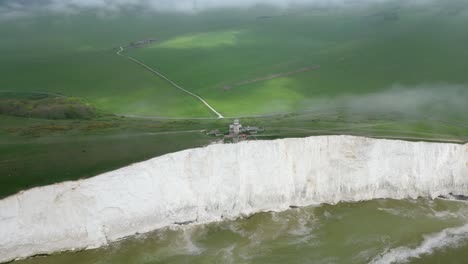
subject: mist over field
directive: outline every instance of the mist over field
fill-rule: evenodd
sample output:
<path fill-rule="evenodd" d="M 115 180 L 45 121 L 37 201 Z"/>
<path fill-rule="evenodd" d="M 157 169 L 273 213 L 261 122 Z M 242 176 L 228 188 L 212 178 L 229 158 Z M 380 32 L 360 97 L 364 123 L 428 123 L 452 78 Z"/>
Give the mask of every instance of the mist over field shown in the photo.
<path fill-rule="evenodd" d="M 346 94 L 335 97 L 321 98 L 317 98 L 308 102 L 310 111 L 322 111 L 326 109 L 340 109 L 351 113 L 372 114 L 388 114 L 392 113 L 406 116 L 422 118 L 441 118 L 445 115 L 450 115 L 455 118 L 460 118 L 467 121 L 466 113 L 468 113 L 468 88 L 462 85 L 440 84 L 429 84 L 410 87 L 402 85 L 396 85 L 385 90 L 364 95 L 360 94 Z"/>
<path fill-rule="evenodd" d="M 297 6 L 308 5 L 323 7 L 350 7 L 358 5 L 390 2 L 396 0 L 225 0 L 220 1 L 216 0 L 113 0 L 39 0 L 35 1 L 17 0 L 4 0 L 0 2 L 0 16 L 4 18 L 11 18 L 28 15 L 37 10 L 44 11 L 49 11 L 57 13 L 76 14 L 83 10 L 93 10 L 98 12 L 115 13 L 127 8 L 136 8 L 140 10 L 166 12 L 176 12 L 193 13 L 212 9 L 227 8 L 247 8 L 262 5 L 270 6 L 280 8 L 285 8 Z M 406 1 L 398 1 L 402 4 L 422 4 L 436 1 L 438 0 L 410 0 Z"/>

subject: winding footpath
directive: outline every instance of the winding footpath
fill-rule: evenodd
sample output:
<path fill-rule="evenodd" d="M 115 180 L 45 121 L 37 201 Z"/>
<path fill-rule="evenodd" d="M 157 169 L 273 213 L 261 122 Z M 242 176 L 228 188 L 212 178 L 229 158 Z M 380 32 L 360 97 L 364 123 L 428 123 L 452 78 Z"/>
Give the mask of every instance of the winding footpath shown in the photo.
<path fill-rule="evenodd" d="M 120 46 L 120 49 L 117 53 L 117 55 L 128 58 L 129 59 L 133 61 L 143 67 L 162 78 L 168 82 L 173 86 L 178 89 L 188 94 L 201 102 L 207 107 L 219 118 L 225 118 L 201 97 L 183 88 L 159 72 L 150 67 L 138 60 L 128 55 L 121 54 L 124 52 L 124 48 Z"/>

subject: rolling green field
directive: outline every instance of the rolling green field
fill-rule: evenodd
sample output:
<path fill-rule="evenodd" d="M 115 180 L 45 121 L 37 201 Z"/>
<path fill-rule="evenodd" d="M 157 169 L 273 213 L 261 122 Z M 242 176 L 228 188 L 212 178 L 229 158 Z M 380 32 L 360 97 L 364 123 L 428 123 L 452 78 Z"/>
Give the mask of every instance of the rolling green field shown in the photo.
<path fill-rule="evenodd" d="M 68 96 L 81 97 L 93 103 L 102 110 L 111 113 L 116 113 L 137 115 L 170 116 L 189 117 L 193 116 L 210 117 L 209 113 L 205 108 L 192 98 L 173 88 L 164 81 L 143 70 L 132 62 L 116 55 L 117 47 L 138 38 L 151 31 L 141 27 L 148 21 L 135 21 L 135 24 L 129 25 L 124 18 L 116 18 L 108 20 L 101 20 L 92 15 L 87 16 L 65 17 L 44 16 L 26 18 L 19 20 L 8 20 L 0 22 L 0 33 L 3 37 L 0 46 L 3 55 L 0 64 L 0 71 L 3 75 L 0 79 L 0 91 L 52 92 Z M 137 28 L 141 32 L 132 32 Z"/>
<path fill-rule="evenodd" d="M 261 19 L 254 13 L 244 19 L 243 23 L 209 31 L 190 33 L 165 40 L 145 48 L 131 50 L 129 54 L 164 73 L 182 85 L 188 87 L 205 98 L 222 113 L 228 116 L 262 114 L 300 111 L 306 109 L 316 109 L 316 105 L 347 93 L 360 96 L 382 92 L 396 85 L 401 85 L 408 89 L 414 89 L 422 85 L 441 84 L 467 84 L 468 53 L 466 47 L 468 36 L 465 26 L 468 22 L 468 12 L 455 15 L 447 11 L 455 7 L 449 4 L 439 4 L 422 9 L 415 7 L 402 7 L 400 2 L 356 9 L 306 10 L 285 12 Z M 316 65 L 321 68 L 297 74 L 236 86 L 240 82 L 291 71 Z M 466 91 L 463 96 L 468 99 Z"/>
<path fill-rule="evenodd" d="M 84 120 L 54 120 L 25 118 L 0 115 L 0 198 L 30 187 L 89 177 L 136 162 L 179 150 L 207 145 L 215 139 L 199 131 L 214 128 L 225 130 L 232 117 L 240 117 L 243 124 L 263 126 L 267 132 L 251 139 L 268 139 L 343 134 L 412 140 L 443 141 L 459 143 L 468 142 L 468 30 L 468 4 L 458 0 L 439 1 L 421 6 L 412 6 L 396 0 L 380 4 L 342 8 L 301 8 L 279 9 L 262 6 L 250 9 L 214 10 L 191 14 L 169 13 L 141 13 L 124 9 L 118 14 L 103 16 L 90 12 L 68 15 L 40 13 L 30 16 L 0 20 L 0 100 L 23 100 L 39 93 L 78 99 L 96 109 L 98 116 Z M 120 47 L 144 39 L 157 39 L 155 43 L 141 48 L 125 49 L 124 53 L 157 70 L 186 89 L 202 97 L 227 119 L 217 120 L 205 105 L 126 57 L 116 55 Z M 167 117 L 175 119 L 143 119 L 138 117 Z"/>
<path fill-rule="evenodd" d="M 397 85 L 403 86 L 405 91 L 438 84 L 441 94 L 447 84 L 465 86 L 464 98 L 468 99 L 467 84 L 468 52 L 466 48 L 468 36 L 465 26 L 468 22 L 467 5 L 461 1 L 451 0 L 422 6 L 410 6 L 401 1 L 391 1 L 387 3 L 343 8 L 316 8 L 278 9 L 261 7 L 245 10 L 216 10 L 187 15 L 181 14 L 138 14 L 128 11 L 113 16 L 99 17 L 92 13 L 66 16 L 40 14 L 30 17 L 1 21 L 0 26 L 2 57 L 0 64 L 0 90 L 27 91 L 44 91 L 85 98 L 104 111 L 128 115 L 180 117 L 214 117 L 204 105 L 128 59 L 116 55 L 119 46 L 125 46 L 135 41 L 153 38 L 158 42 L 146 47 L 126 50 L 127 54 L 158 70 L 185 88 L 203 97 L 226 117 L 312 110 L 320 111 L 324 105 L 343 95 L 370 95 L 388 90 Z M 248 83 L 248 81 L 317 66 L 314 70 Z"/>

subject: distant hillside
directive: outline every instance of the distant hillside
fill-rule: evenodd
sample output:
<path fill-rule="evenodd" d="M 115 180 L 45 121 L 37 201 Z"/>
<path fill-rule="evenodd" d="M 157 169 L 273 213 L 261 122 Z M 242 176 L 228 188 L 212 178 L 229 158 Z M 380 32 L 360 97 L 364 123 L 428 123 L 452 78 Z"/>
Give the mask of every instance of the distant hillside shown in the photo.
<path fill-rule="evenodd" d="M 96 109 L 93 105 L 89 104 L 78 98 L 74 98 L 56 97 L 58 98 L 30 99 L 0 99 L 0 114 L 21 117 L 26 117 L 50 119 L 90 119 L 96 117 L 97 113 Z"/>

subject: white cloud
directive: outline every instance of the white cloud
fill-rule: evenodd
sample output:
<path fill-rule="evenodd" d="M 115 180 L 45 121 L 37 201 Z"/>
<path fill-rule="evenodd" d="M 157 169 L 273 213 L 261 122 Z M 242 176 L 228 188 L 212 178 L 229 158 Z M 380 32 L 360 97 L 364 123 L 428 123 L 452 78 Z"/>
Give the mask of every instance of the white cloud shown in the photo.
<path fill-rule="evenodd" d="M 23 15 L 35 9 L 59 12 L 76 13 L 83 9 L 95 9 L 98 11 L 105 11 L 112 12 L 121 10 L 123 8 L 143 8 L 156 11 L 196 12 L 209 9 L 222 8 L 246 8 L 258 5 L 269 5 L 281 8 L 297 5 L 343 6 L 359 3 L 378 3 L 393 0 L 33 0 L 35 1 L 19 0 L 0 0 L 0 16 L 8 16 Z M 431 1 L 433 0 L 408 0 L 404 2 L 418 3 Z"/>

